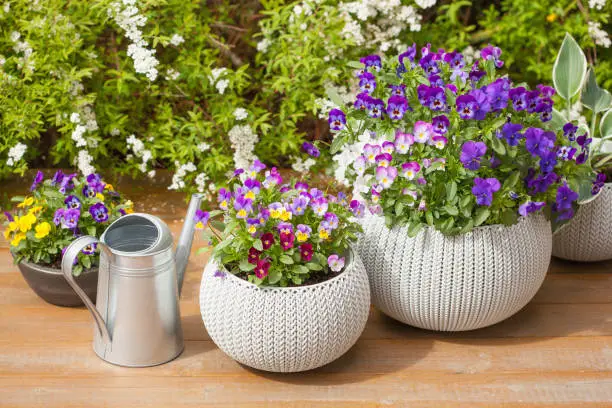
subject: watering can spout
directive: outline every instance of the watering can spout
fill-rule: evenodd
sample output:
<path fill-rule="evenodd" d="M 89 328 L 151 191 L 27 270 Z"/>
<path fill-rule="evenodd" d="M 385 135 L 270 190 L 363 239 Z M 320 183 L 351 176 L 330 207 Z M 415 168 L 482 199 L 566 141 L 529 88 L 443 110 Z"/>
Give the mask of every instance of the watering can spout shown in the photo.
<path fill-rule="evenodd" d="M 176 249 L 175 259 L 179 293 L 181 292 L 185 273 L 193 241 L 196 211 L 199 209 L 201 202 L 204 196 L 203 194 L 193 194 L 191 197 L 184 223 Z"/>

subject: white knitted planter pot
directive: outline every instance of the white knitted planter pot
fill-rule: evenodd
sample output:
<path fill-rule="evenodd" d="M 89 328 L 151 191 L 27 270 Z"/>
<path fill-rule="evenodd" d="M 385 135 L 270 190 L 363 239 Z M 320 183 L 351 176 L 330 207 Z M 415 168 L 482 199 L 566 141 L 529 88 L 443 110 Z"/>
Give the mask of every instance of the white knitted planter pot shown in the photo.
<path fill-rule="evenodd" d="M 612 183 L 607 183 L 597 198 L 587 204 L 581 205 L 574 218 L 568 223 L 555 232 L 553 236 L 553 255 L 559 258 L 575 261 L 590 262 L 612 259 Z"/>
<path fill-rule="evenodd" d="M 205 326 L 211 338 L 220 349 L 238 362 L 261 370 L 277 372 L 295 372 L 313 369 L 324 365 L 338 358 L 352 347 L 364 329 L 370 309 L 370 292 L 367 275 L 359 255 L 353 253 L 343 273 L 325 282 L 307 286 L 282 288 L 272 287 L 258 287 L 229 273 L 222 277 L 214 276 L 219 267 L 212 261 L 205 267 L 200 290 L 200 307 Z"/>
<path fill-rule="evenodd" d="M 501 321 L 516 313 L 530 301 L 541 286 L 549 266 L 552 242 L 550 223 L 541 215 L 527 217 L 511 227 L 497 226 L 480 227 L 467 234 L 455 236 L 446 236 L 432 228 L 423 228 L 415 238 L 409 238 L 406 227 L 387 228 L 382 217 L 368 217 L 364 222 L 364 235 L 359 241 L 357 249 L 363 260 L 369 277 L 373 304 L 390 317 L 413 326 L 431 330 L 450 331 L 463 331 L 485 327 Z"/>

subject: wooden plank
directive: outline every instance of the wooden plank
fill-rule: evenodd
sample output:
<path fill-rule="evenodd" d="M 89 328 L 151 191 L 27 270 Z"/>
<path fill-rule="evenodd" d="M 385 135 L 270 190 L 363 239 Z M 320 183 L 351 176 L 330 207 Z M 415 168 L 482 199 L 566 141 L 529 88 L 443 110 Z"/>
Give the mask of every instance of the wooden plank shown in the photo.
<path fill-rule="evenodd" d="M 529 339 L 450 339 L 407 338 L 399 340 L 362 339 L 344 356 L 321 369 L 296 377 L 296 382 L 307 384 L 318 381 L 334 384 L 346 377 L 357 376 L 398 375 L 418 377 L 422 374 L 437 372 L 441 374 L 494 374 L 499 373 L 528 374 L 536 372 L 558 375 L 574 372 L 587 373 L 597 373 L 608 372 L 612 376 L 612 337 L 586 337 L 582 338 L 545 338 L 534 342 Z M 187 341 L 185 350 L 179 358 L 167 364 L 155 367 L 139 369 L 128 369 L 108 364 L 97 357 L 91 347 L 91 342 L 54 343 L 44 347 L 34 343 L 4 345 L 0 350 L 0 378 L 25 377 L 139 377 L 186 377 L 235 376 L 248 375 L 250 370 L 237 363 L 227 356 L 210 341 Z M 267 379 L 280 380 L 283 374 L 265 374 Z"/>
<path fill-rule="evenodd" d="M 294 382 L 297 376 L 286 375 L 279 379 L 266 380 L 266 374 L 258 373 L 232 378 L 211 376 L 206 378 L 179 377 L 151 377 L 131 378 L 110 376 L 104 379 L 77 377 L 78 381 L 69 381 L 63 378 L 40 378 L 33 384 L 29 378 L 3 379 L 0 391 L 0 401 L 12 407 L 42 404 L 47 408 L 62 407 L 105 407 L 110 400 L 114 406 L 139 407 L 174 407 L 179 400 L 182 406 L 232 406 L 249 403 L 253 406 L 284 404 L 303 404 L 347 402 L 366 404 L 392 405 L 402 403 L 406 406 L 421 402 L 447 404 L 452 402 L 489 404 L 512 403 L 532 404 L 561 402 L 571 407 L 582 403 L 603 404 L 612 402 L 612 379 L 608 373 L 579 373 L 544 376 L 540 373 L 526 374 L 503 373 L 493 378 L 488 374 L 454 374 L 442 375 L 436 371 L 415 376 L 391 375 L 366 378 L 358 374 L 341 384 L 329 384 L 321 380 L 306 386 Z"/>

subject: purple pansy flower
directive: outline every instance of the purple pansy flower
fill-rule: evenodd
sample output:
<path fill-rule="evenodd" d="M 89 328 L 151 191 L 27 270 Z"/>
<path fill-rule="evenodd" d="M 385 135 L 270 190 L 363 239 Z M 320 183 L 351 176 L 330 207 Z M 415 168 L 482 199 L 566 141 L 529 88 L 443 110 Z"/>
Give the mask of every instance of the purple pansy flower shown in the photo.
<path fill-rule="evenodd" d="M 247 198 L 243 195 L 239 195 L 234 202 L 234 208 L 236 211 L 236 218 L 246 219 L 248 215 L 252 212 L 252 200 Z"/>
<path fill-rule="evenodd" d="M 302 150 L 309 155 L 315 158 L 317 158 L 320 156 L 320 152 L 318 148 L 311 143 L 305 141 L 302 145 Z M 331 118 L 331 113 L 330 115 L 330 120 Z"/>
<path fill-rule="evenodd" d="M 305 196 L 304 195 L 300 195 L 300 196 L 294 198 L 292 202 L 290 207 L 293 214 L 296 215 L 303 215 L 305 211 L 308 206 L 310 200 Z"/>
<path fill-rule="evenodd" d="M 327 221 L 329 228 L 333 230 L 337 228 L 339 224 L 339 220 L 338 216 L 334 213 L 330 212 L 327 212 L 324 217 L 325 221 Z"/>
<path fill-rule="evenodd" d="M 384 153 L 377 155 L 375 159 L 376 163 L 378 166 L 387 167 L 389 166 L 392 160 L 392 155 L 387 153 Z"/>
<path fill-rule="evenodd" d="M 412 161 L 411 162 L 407 162 L 402 164 L 402 176 L 407 179 L 409 180 L 413 180 L 416 176 L 419 171 L 420 171 L 421 167 L 418 162 Z"/>
<path fill-rule="evenodd" d="M 349 208 L 355 217 L 360 218 L 364 216 L 365 212 L 365 205 L 361 202 L 357 200 L 352 200 L 349 205 Z"/>
<path fill-rule="evenodd" d="M 495 178 L 489 178 L 485 179 L 478 177 L 474 179 L 474 185 L 472 189 L 472 194 L 476 197 L 476 201 L 478 205 L 485 206 L 491 206 L 493 198 L 493 193 L 497 192 L 501 187 L 500 181 Z"/>
<path fill-rule="evenodd" d="M 255 273 L 258 279 L 263 279 L 268 275 L 271 264 L 268 260 L 259 260 L 254 270 Z"/>
<path fill-rule="evenodd" d="M 328 203 L 325 197 L 316 197 L 310 204 L 316 214 L 321 217 L 327 212 L 328 207 Z"/>
<path fill-rule="evenodd" d="M 569 141 L 575 141 L 576 139 L 576 133 L 578 129 L 578 126 L 576 126 L 570 122 L 567 122 L 563 127 L 564 136 L 568 138 Z"/>
<path fill-rule="evenodd" d="M 86 255 L 90 255 L 94 254 L 97 248 L 97 244 L 96 243 L 92 243 L 92 244 L 87 245 L 83 248 L 81 252 Z"/>
<path fill-rule="evenodd" d="M 387 107 L 386 111 L 389 117 L 393 120 L 398 120 L 402 119 L 405 113 L 408 108 L 408 102 L 406 98 L 402 96 L 394 95 L 388 99 Z"/>
<path fill-rule="evenodd" d="M 57 170 L 54 175 L 51 183 L 53 186 L 57 185 L 61 183 L 64 177 L 64 174 L 62 170 Z"/>
<path fill-rule="evenodd" d="M 58 226 L 63 222 L 65 210 L 64 208 L 60 208 L 55 211 L 53 221 L 56 226 Z"/>
<path fill-rule="evenodd" d="M 462 69 L 465 65 L 465 63 L 464 58 L 462 54 L 456 51 L 452 51 L 454 52 L 446 53 L 444 56 L 444 61 L 454 70 L 458 70 Z"/>
<path fill-rule="evenodd" d="M 361 91 L 366 93 L 370 95 L 373 93 L 376 88 L 376 81 L 375 77 L 372 73 L 368 72 L 365 72 L 359 76 L 359 86 Z"/>
<path fill-rule="evenodd" d="M 406 51 L 400 54 L 399 53 L 398 59 L 401 65 L 405 66 L 405 64 L 404 59 L 408 59 L 411 63 L 414 63 L 416 56 L 416 45 L 414 42 Z"/>
<path fill-rule="evenodd" d="M 521 124 L 515 124 L 508 122 L 503 125 L 501 133 L 507 142 L 509 146 L 518 146 L 520 139 L 524 137 L 520 132 L 523 127 Z"/>
<path fill-rule="evenodd" d="M 476 170 L 480 168 L 482 158 L 485 154 L 487 150 L 486 145 L 482 142 L 468 141 L 463 144 L 460 156 L 460 160 L 466 169 L 472 170 Z"/>
<path fill-rule="evenodd" d="M 450 127 L 450 122 L 447 116 L 445 115 L 441 115 L 434 117 L 432 120 L 433 131 L 439 134 L 445 134 L 448 130 L 449 125 Z"/>
<path fill-rule="evenodd" d="M 369 163 L 375 163 L 376 159 L 376 155 L 377 157 L 381 152 L 381 147 L 377 145 L 366 144 L 364 147 L 364 155 L 368 162 Z"/>
<path fill-rule="evenodd" d="M 549 173 L 553 171 L 557 163 L 557 153 L 551 150 L 545 152 L 540 156 L 541 158 L 539 163 L 542 173 Z"/>
<path fill-rule="evenodd" d="M 527 105 L 527 95 L 526 91 L 524 87 L 517 87 L 519 88 L 514 88 L 509 91 L 509 97 L 512 102 L 513 107 L 515 111 L 521 111 L 526 109 Z"/>
<path fill-rule="evenodd" d="M 531 213 L 532 213 L 536 212 L 540 210 L 546 205 L 545 202 L 535 202 L 529 201 L 525 203 L 520 205 L 518 211 L 519 214 L 524 217 Z"/>
<path fill-rule="evenodd" d="M 456 102 L 456 109 L 459 114 L 460 118 L 464 120 L 473 119 L 477 110 L 478 106 L 475 98 L 472 95 L 466 94 L 457 97 Z"/>
<path fill-rule="evenodd" d="M 265 179 L 263 185 L 267 188 L 271 187 L 273 185 L 278 185 L 282 184 L 283 180 L 282 177 L 275 166 L 268 171 L 265 172 Z"/>
<path fill-rule="evenodd" d="M 561 210 L 566 210 L 572 208 L 572 203 L 577 200 L 579 196 L 577 192 L 573 191 L 567 184 L 568 183 L 563 183 L 558 189 L 557 191 L 555 204 L 556 208 L 555 207 L 556 211 L 561 212 Z"/>
<path fill-rule="evenodd" d="M 431 138 L 433 146 L 440 150 L 443 149 L 446 145 L 448 141 L 446 137 L 441 135 L 435 135 Z"/>
<path fill-rule="evenodd" d="M 329 113 L 328 121 L 331 131 L 340 131 L 344 129 L 346 124 L 346 116 L 344 112 L 339 109 L 333 108 Z M 312 156 L 317 157 L 310 153 L 304 146 L 305 146 L 311 149 L 316 149 L 312 144 L 304 142 L 303 148 L 306 152 Z"/>
<path fill-rule="evenodd" d="M 435 54 L 431 53 L 429 53 L 423 57 L 419 60 L 419 64 L 424 71 L 429 75 L 436 74 L 440 72 L 440 71 L 439 67 L 435 58 L 436 58 Z"/>
<path fill-rule="evenodd" d="M 489 44 L 489 45 L 481 50 L 481 58 L 485 60 L 493 60 L 497 68 L 501 68 L 504 64 L 504 63 L 500 58 L 502 51 L 500 48 L 493 46 Z"/>
<path fill-rule="evenodd" d="M 391 90 L 391 94 L 397 96 L 405 96 L 405 92 L 406 86 L 405 84 L 397 85 L 392 85 L 393 84 L 389 85 L 389 87 Z"/>
<path fill-rule="evenodd" d="M 302 260 L 308 262 L 312 260 L 313 254 L 313 247 L 311 243 L 304 243 L 299 246 L 300 254 Z"/>
<path fill-rule="evenodd" d="M 107 207 L 102 203 L 100 202 L 93 205 L 89 208 L 89 212 L 92 216 L 95 221 L 99 223 L 106 222 L 109 218 L 108 214 L 108 210 Z M 67 210 L 65 217 L 66 219 L 68 211 L 74 211 L 72 210 Z"/>
<path fill-rule="evenodd" d="M 354 103 L 354 108 L 360 110 L 366 110 L 368 102 L 372 99 L 368 93 L 363 92 L 363 93 L 358 94 Z"/>
<path fill-rule="evenodd" d="M 421 121 L 417 121 L 414 125 L 413 133 L 414 135 L 414 141 L 418 143 L 427 143 L 432 135 L 433 128 L 431 123 Z"/>
<path fill-rule="evenodd" d="M 30 191 L 34 191 L 43 180 L 44 179 L 44 175 L 42 171 L 38 170 L 32 184 L 30 188 Z"/>
<path fill-rule="evenodd" d="M 444 110 L 446 107 L 446 97 L 444 89 L 440 87 L 433 87 L 428 90 L 427 99 L 427 105 L 431 110 L 438 111 Z"/>
<path fill-rule="evenodd" d="M 592 140 L 592 138 L 588 138 L 586 133 L 582 135 L 577 137 L 576 139 L 576 143 L 583 148 L 585 148 L 585 149 L 591 144 Z"/>
<path fill-rule="evenodd" d="M 367 56 L 360 59 L 360 62 L 364 64 L 366 68 L 366 69 L 371 67 L 375 69 L 378 73 L 382 67 L 381 57 L 377 55 L 371 55 Z"/>
<path fill-rule="evenodd" d="M 384 141 L 382 144 L 382 149 L 380 150 L 384 153 L 388 154 L 392 154 L 395 150 L 395 144 L 392 142 L 388 141 Z"/>
<path fill-rule="evenodd" d="M 541 99 L 539 91 L 535 90 L 531 90 L 533 91 L 526 91 L 526 109 L 528 113 L 535 113 L 537 110 L 538 105 L 541 103 Z"/>
<path fill-rule="evenodd" d="M 219 207 L 223 210 L 227 210 L 232 196 L 230 191 L 225 189 L 226 188 L 220 188 L 218 192 L 218 195 L 217 200 L 219 204 Z"/>
<path fill-rule="evenodd" d="M 69 209 L 80 209 L 81 207 L 81 203 L 79 199 L 75 196 L 73 195 L 69 195 L 64 201 L 64 202 Z"/>
<path fill-rule="evenodd" d="M 556 139 L 555 134 L 551 132 L 546 132 L 539 128 L 530 128 L 526 129 L 526 130 L 524 135 L 526 139 L 526 149 L 530 152 L 532 156 L 541 156 L 554 147 L 554 143 Z"/>
<path fill-rule="evenodd" d="M 81 214 L 78 209 L 65 209 L 61 217 L 61 223 L 63 228 L 72 229 L 76 228 Z M 93 207 L 97 205 L 103 203 L 96 203 Z M 91 213 L 91 207 L 89 212 Z M 54 221 L 55 223 L 55 218 Z"/>
<path fill-rule="evenodd" d="M 308 240 L 312 232 L 312 228 L 304 224 L 298 224 L 296 228 L 296 230 L 295 235 L 298 242 L 304 242 Z"/>
<path fill-rule="evenodd" d="M 593 183 L 592 190 L 592 195 L 595 195 L 599 193 L 604 186 L 605 184 L 606 179 L 606 175 L 603 173 L 598 173 Z"/>
<path fill-rule="evenodd" d="M 382 100 L 374 98 L 370 98 L 367 103 L 368 115 L 372 118 L 380 118 L 385 110 L 384 102 Z"/>
<path fill-rule="evenodd" d="M 573 147 L 569 146 L 562 146 L 558 149 L 557 153 L 557 157 L 560 159 L 565 161 L 573 159 L 575 154 L 577 151 L 577 149 Z"/>
<path fill-rule="evenodd" d="M 210 213 L 208 211 L 204 211 L 200 209 L 197 209 L 194 218 L 195 223 L 195 228 L 198 229 L 204 229 L 205 226 L 208 222 L 210 217 Z"/>

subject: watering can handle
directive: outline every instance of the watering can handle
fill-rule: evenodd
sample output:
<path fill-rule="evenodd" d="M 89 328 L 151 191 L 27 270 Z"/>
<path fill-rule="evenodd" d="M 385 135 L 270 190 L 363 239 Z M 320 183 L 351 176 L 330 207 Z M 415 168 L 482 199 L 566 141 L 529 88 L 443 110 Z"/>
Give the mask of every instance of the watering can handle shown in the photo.
<path fill-rule="evenodd" d="M 82 249 L 89 245 L 100 242 L 97 238 L 90 236 L 85 236 L 75 239 L 67 248 L 62 259 L 61 269 L 64 276 L 67 281 L 84 303 L 91 313 L 104 342 L 109 345 L 111 341 L 110 334 L 104 320 L 91 300 L 87 295 L 80 287 L 72 274 L 72 270 L 75 260 Z"/>

